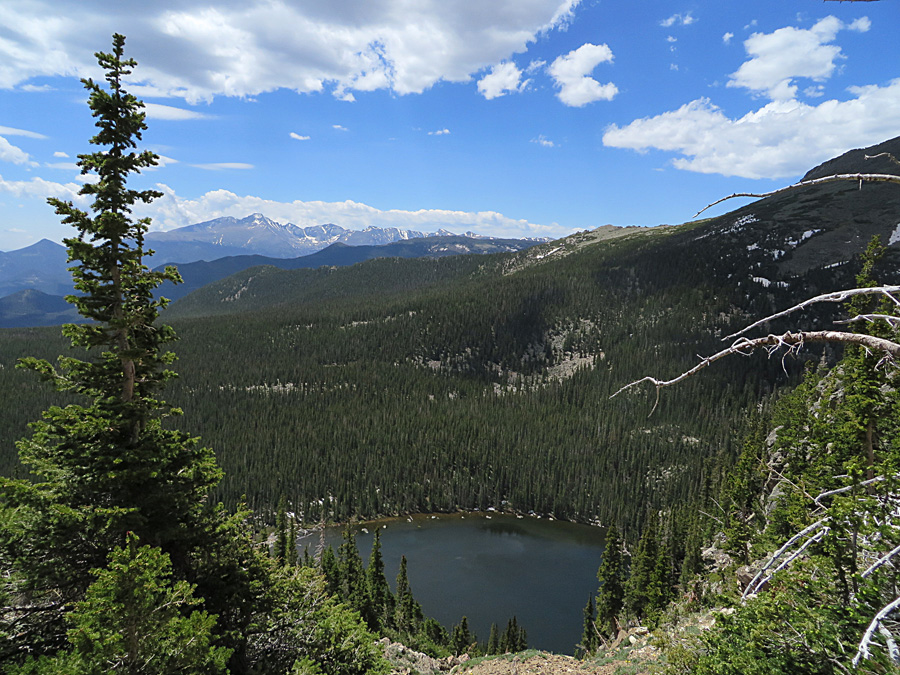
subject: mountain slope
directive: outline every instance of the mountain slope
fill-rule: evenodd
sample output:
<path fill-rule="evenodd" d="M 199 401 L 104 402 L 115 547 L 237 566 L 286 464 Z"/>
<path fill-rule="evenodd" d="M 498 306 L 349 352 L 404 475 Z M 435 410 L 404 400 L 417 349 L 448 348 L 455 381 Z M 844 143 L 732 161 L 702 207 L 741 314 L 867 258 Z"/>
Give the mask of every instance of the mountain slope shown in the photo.
<path fill-rule="evenodd" d="M 28 289 L 35 289 L 47 294 L 61 296 L 72 292 L 73 287 L 70 273 L 66 270 L 68 257 L 65 247 L 49 240 L 44 239 L 32 245 L 15 251 L 0 252 L 0 297 Z"/>
<path fill-rule="evenodd" d="M 252 267 L 267 265 L 283 269 L 312 269 L 325 266 L 341 267 L 376 258 L 396 257 L 403 258 L 426 257 L 441 257 L 454 255 L 494 253 L 504 251 L 516 251 L 533 246 L 536 242 L 526 240 L 462 237 L 458 236 L 428 236 L 378 245 L 351 245 L 335 243 L 313 254 L 287 259 L 245 255 L 222 258 L 210 262 L 200 261 L 177 265 L 185 283 L 164 288 L 162 294 L 171 299 L 178 299 L 208 284 Z"/>
<path fill-rule="evenodd" d="M 808 189 L 751 204 L 723 216 L 675 227 L 587 232 L 518 252 L 483 256 L 374 260 L 348 267 L 290 271 L 261 266 L 240 273 L 175 302 L 168 315 L 178 329 L 179 378 L 168 397 L 186 411 L 185 423 L 216 450 L 227 475 L 217 496 L 232 503 L 245 494 L 251 506 L 269 508 L 283 497 L 308 519 L 491 507 L 617 525 L 633 533 L 649 511 L 688 500 L 717 484 L 733 461 L 750 411 L 802 369 L 802 361 L 756 358 L 723 361 L 669 395 L 664 391 L 654 412 L 654 393 L 634 389 L 610 400 L 622 385 L 645 376 L 671 377 L 696 364 L 697 356 L 718 351 L 722 335 L 811 294 L 852 284 L 856 254 L 872 231 L 890 237 L 900 219 L 897 185 L 879 184 L 835 190 Z M 1 366 L 26 349 L 25 337 L 11 336 L 3 344 Z M 894 282 L 899 268 L 895 243 L 879 276 Z M 21 391 L 17 372 L 1 369 L 11 384 L 0 392 Z M 23 409 L 22 396 L 0 402 Z M 846 243 L 837 250 L 825 235 L 838 237 Z M 885 211 L 872 213 L 870 199 L 876 199 Z"/>

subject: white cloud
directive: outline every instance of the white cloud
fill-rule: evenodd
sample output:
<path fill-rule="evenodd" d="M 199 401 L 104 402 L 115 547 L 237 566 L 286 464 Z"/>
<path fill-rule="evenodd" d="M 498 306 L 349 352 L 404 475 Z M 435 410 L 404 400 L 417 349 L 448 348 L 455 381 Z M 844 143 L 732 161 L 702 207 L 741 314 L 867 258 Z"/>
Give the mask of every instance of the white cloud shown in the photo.
<path fill-rule="evenodd" d="M 229 215 L 242 217 L 255 212 L 260 212 L 279 222 L 288 222 L 304 227 L 326 223 L 334 223 L 351 230 L 361 230 L 371 226 L 399 228 L 430 232 L 443 228 L 455 232 L 471 231 L 494 236 L 517 237 L 562 237 L 573 231 L 554 224 L 544 225 L 532 223 L 526 220 L 508 218 L 501 213 L 490 211 L 473 212 L 427 209 L 413 211 L 398 209 L 382 210 L 351 200 L 340 202 L 305 201 L 279 202 L 250 195 L 239 195 L 226 190 L 211 191 L 196 199 L 182 198 L 168 185 L 159 184 L 155 187 L 165 195 L 149 205 L 141 205 L 136 209 L 137 215 L 153 217 L 152 229 L 166 230 Z"/>
<path fill-rule="evenodd" d="M 750 178 L 780 178 L 797 176 L 816 164 L 853 148 L 874 144 L 895 136 L 900 125 L 900 78 L 883 87 L 873 85 L 849 90 L 856 97 L 846 101 L 828 100 L 813 106 L 797 101 L 774 101 L 737 119 L 731 119 L 707 99 L 698 99 L 679 108 L 656 116 L 636 120 L 623 127 L 612 125 L 604 132 L 603 141 L 606 146 L 645 151 L 655 149 L 680 154 L 672 163 L 677 169 Z"/>
<path fill-rule="evenodd" d="M 136 84 L 160 96 L 183 98 L 192 103 L 223 95 L 247 97 L 282 88 L 303 92 L 330 91 L 340 98 L 351 98 L 354 92 L 387 89 L 398 94 L 421 93 L 440 81 L 467 82 L 477 72 L 525 51 L 543 32 L 566 27 L 581 0 L 493 0 L 489 2 L 382 0 L 378 2 L 310 2 L 303 0 L 251 0 L 210 3 L 205 0 L 156 0 L 152 3 L 111 3 L 106 0 L 46 0 L 42 2 L 8 2 L 0 4 L 0 24 L 7 28 L 0 44 L 0 89 L 25 85 L 30 78 L 46 76 L 98 76 L 92 52 L 109 43 L 109 35 L 115 31 L 128 35 L 127 51 L 141 63 Z"/>
<path fill-rule="evenodd" d="M 726 32 L 723 36 L 722 40 L 725 45 L 730 44 L 730 43 L 734 36 L 734 33 L 730 32 Z"/>
<path fill-rule="evenodd" d="M 869 18 L 864 16 L 857 19 L 852 22 L 847 28 L 858 32 L 867 32 L 871 27 L 871 22 Z"/>
<path fill-rule="evenodd" d="M 148 119 L 175 121 L 196 120 L 210 119 L 212 116 L 195 111 L 171 106 L 154 103 L 144 103 L 145 111 Z"/>
<path fill-rule="evenodd" d="M 34 166 L 38 166 L 35 162 L 31 160 L 30 155 L 16 146 L 12 144 L 2 136 L 0 136 L 0 161 L 21 165 Z"/>
<path fill-rule="evenodd" d="M 502 96 L 507 93 L 520 92 L 528 82 L 521 82 L 522 71 L 512 62 L 505 62 L 492 67 L 490 72 L 477 82 L 477 89 L 486 99 L 490 100 Z"/>
<path fill-rule="evenodd" d="M 41 140 L 46 139 L 49 137 L 39 133 L 11 127 L 0 126 L 0 135 L 7 136 L 19 136 Z"/>
<path fill-rule="evenodd" d="M 685 26 L 693 24 L 696 20 L 689 11 L 687 14 L 675 14 L 659 22 L 662 27 Z"/>
<path fill-rule="evenodd" d="M 310 136 L 306 136 L 298 134 L 295 132 L 290 132 L 289 137 L 296 140 L 301 141 L 310 140 Z"/>
<path fill-rule="evenodd" d="M 840 30 L 849 29 L 863 32 L 868 29 L 871 22 L 858 20 L 848 25 L 833 16 L 827 16 L 808 29 L 789 27 L 780 28 L 771 33 L 754 33 L 744 42 L 745 50 L 751 58 L 743 63 L 737 71 L 732 74 L 727 86 L 745 88 L 765 95 L 772 100 L 787 100 L 796 97 L 798 86 L 793 82 L 797 78 L 806 78 L 820 83 L 831 77 L 837 66 L 836 61 L 843 57 L 840 47 L 832 44 Z"/>
<path fill-rule="evenodd" d="M 549 148 L 555 147 L 555 143 L 552 141 L 544 137 L 543 135 L 540 135 L 536 138 L 531 140 L 532 143 L 538 144 L 544 147 L 551 147 Z"/>
<path fill-rule="evenodd" d="M 54 157 L 59 158 L 69 158 L 69 156 L 67 153 L 60 151 L 55 151 L 53 154 Z"/>
<path fill-rule="evenodd" d="M 596 45 L 587 43 L 576 49 L 555 59 L 548 69 L 559 92 L 557 96 L 566 106 L 579 107 L 598 100 L 612 100 L 619 91 L 613 83 L 602 84 L 589 76 L 599 64 L 613 61 L 613 53 L 606 44 Z"/>
<path fill-rule="evenodd" d="M 676 38 L 673 36 L 667 36 L 667 42 L 672 43 L 673 43 L 677 42 L 677 38 Z"/>
<path fill-rule="evenodd" d="M 428 132 L 427 131 L 428 135 L 446 135 L 450 134 L 450 130 L 446 128 L 445 128 L 437 130 Z"/>
<path fill-rule="evenodd" d="M 43 201 L 48 197 L 54 197 L 85 206 L 90 200 L 87 196 L 79 195 L 80 186 L 74 183 L 61 184 L 39 178 L 35 178 L 26 181 L 6 180 L 0 174 L 0 192 L 5 192 L 19 198 L 36 198 Z"/>
<path fill-rule="evenodd" d="M 338 131 L 345 131 L 349 130 L 345 127 L 339 124 L 336 124 L 332 125 L 332 128 Z"/>
<path fill-rule="evenodd" d="M 193 167 L 211 171 L 234 170 L 246 170 L 253 169 L 254 165 L 245 163 L 231 162 L 223 162 L 219 163 L 190 164 Z"/>

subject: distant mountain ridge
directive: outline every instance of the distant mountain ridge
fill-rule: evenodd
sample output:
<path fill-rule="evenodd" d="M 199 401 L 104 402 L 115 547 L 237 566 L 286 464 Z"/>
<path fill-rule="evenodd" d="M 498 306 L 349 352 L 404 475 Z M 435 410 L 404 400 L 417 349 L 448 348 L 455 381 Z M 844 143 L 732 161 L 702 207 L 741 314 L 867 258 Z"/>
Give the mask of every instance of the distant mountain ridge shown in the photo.
<path fill-rule="evenodd" d="M 274 221 L 261 214 L 253 214 L 245 218 L 225 217 L 164 232 L 147 233 L 146 245 L 157 253 L 145 261 L 155 268 L 174 263 L 178 265 L 186 283 L 176 286 L 167 284 L 161 294 L 175 300 L 206 284 L 253 266 L 268 265 L 289 269 L 348 265 L 378 257 L 442 257 L 448 255 L 517 251 L 546 240 L 538 239 L 501 239 L 471 234 L 459 236 L 444 230 L 428 235 L 418 231 L 371 227 L 361 231 L 353 231 L 331 224 L 303 228 Z M 74 292 L 66 249 L 60 244 L 45 239 L 22 249 L 0 253 L 0 299 L 10 299 L 0 305 L 0 327 L 50 325 L 77 320 L 77 315 L 65 313 L 63 296 Z"/>
<path fill-rule="evenodd" d="M 194 262 L 200 260 L 214 260 L 228 256 L 245 255 L 259 255 L 275 258 L 293 258 L 309 255 L 337 243 L 353 246 L 378 246 L 400 241 L 430 237 L 452 237 L 458 235 L 443 229 L 427 234 L 420 231 L 370 226 L 361 231 L 351 230 L 329 223 L 303 228 L 290 223 L 278 223 L 258 212 L 241 219 L 228 216 L 163 232 L 149 232 L 146 238 L 147 246 L 155 251 L 153 264 Z M 491 238 L 465 233 L 468 238 Z"/>

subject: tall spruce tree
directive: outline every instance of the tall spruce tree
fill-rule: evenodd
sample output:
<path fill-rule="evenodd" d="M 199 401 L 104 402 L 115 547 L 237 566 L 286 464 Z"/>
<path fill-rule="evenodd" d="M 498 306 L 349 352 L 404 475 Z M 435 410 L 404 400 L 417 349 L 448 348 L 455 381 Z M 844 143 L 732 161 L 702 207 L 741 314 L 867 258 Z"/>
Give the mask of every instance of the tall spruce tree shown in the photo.
<path fill-rule="evenodd" d="M 64 613 L 82 598 L 93 577 L 90 570 L 103 567 L 111 550 L 124 545 L 128 531 L 138 536 L 143 544 L 160 547 L 169 555 L 177 576 L 182 576 L 203 525 L 204 499 L 221 475 L 211 452 L 183 433 L 162 427 L 163 418 L 178 412 L 157 398 L 161 388 L 174 375 L 167 367 L 175 357 L 164 347 L 175 338 L 172 329 L 155 321 L 166 300 L 154 298 L 154 290 L 165 280 L 178 281 L 174 268 L 153 272 L 144 265 L 144 236 L 150 220 L 132 218 L 132 207 L 161 195 L 153 190 L 133 190 L 126 185 L 130 176 L 158 163 L 155 154 L 135 150 L 146 127 L 142 103 L 122 87 L 136 62 L 124 58 L 124 36 L 113 35 L 113 53 L 97 53 L 107 86 L 83 79 L 98 132 L 91 140 L 98 150 L 78 157 L 82 173 L 96 175 L 79 192 L 92 200 L 89 213 L 58 199 L 49 200 L 65 223 L 72 225 L 78 234 L 66 240 L 77 294 L 67 298 L 89 322 L 63 327 L 74 348 L 84 350 L 84 359 L 61 356 L 57 365 L 31 358 L 22 363 L 77 401 L 65 407 L 52 406 L 32 427 L 33 437 L 19 442 L 20 458 L 35 480 L 4 480 L 0 522 L 0 557 L 6 569 L 2 579 L 15 602 L 0 611 L 0 623 L 16 626 L 0 650 L 0 659 L 11 654 L 51 652 L 64 645 Z"/>
<path fill-rule="evenodd" d="M 381 551 L 380 531 L 376 528 L 368 564 L 365 574 L 368 591 L 372 606 L 372 613 L 378 625 L 372 629 L 386 628 L 390 625 L 394 607 L 394 597 L 390 590 L 385 573 L 385 568 Z"/>
<path fill-rule="evenodd" d="M 602 635 L 609 636 L 613 635 L 617 629 L 616 619 L 622 611 L 624 604 L 624 565 L 622 544 L 616 527 L 613 525 L 607 530 L 602 562 L 598 570 L 598 580 L 600 585 L 596 603 L 597 616 L 595 621 L 597 629 Z"/>

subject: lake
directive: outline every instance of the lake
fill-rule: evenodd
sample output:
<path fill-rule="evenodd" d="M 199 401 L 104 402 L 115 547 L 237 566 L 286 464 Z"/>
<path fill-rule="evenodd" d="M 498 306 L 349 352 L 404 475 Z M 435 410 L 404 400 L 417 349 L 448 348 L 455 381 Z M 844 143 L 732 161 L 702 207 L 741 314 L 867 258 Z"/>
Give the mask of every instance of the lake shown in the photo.
<path fill-rule="evenodd" d="M 480 642 L 486 642 L 493 622 L 502 631 L 512 616 L 527 630 L 530 647 L 571 655 L 581 638 L 584 605 L 596 594 L 598 584 L 596 575 L 604 545 L 604 529 L 547 519 L 525 518 L 509 515 L 477 513 L 472 514 L 425 515 L 360 524 L 354 528 L 363 562 L 367 565 L 375 527 L 381 528 L 382 551 L 388 579 L 393 589 L 402 554 L 407 557 L 411 590 L 427 616 L 432 616 L 450 630 L 464 614 Z M 325 539 L 336 551 L 341 541 L 341 528 L 327 528 Z M 301 551 L 308 545 L 312 555 L 319 541 L 319 534 L 315 534 L 300 540 Z"/>

